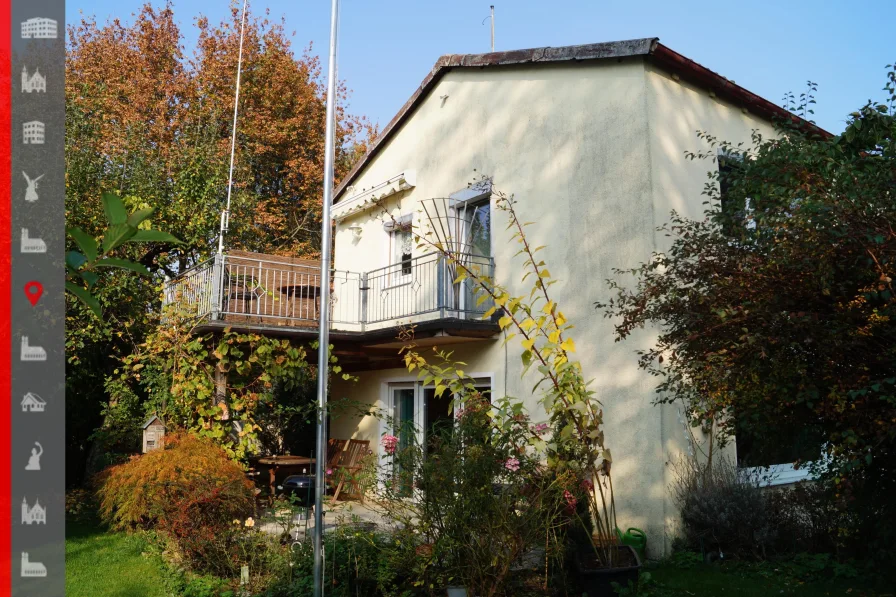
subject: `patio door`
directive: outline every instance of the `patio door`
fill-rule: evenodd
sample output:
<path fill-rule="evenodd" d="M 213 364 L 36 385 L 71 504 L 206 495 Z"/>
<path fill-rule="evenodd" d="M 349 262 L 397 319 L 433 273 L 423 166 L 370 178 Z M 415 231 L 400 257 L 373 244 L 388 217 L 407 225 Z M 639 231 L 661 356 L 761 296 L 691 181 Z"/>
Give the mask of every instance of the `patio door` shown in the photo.
<path fill-rule="evenodd" d="M 392 429 L 387 430 L 399 439 L 398 449 L 405 448 L 415 442 L 426 450 L 429 440 L 441 433 L 450 432 L 456 414 L 452 406 L 453 397 L 448 391 L 437 397 L 433 386 L 425 386 L 420 382 L 400 382 L 388 384 L 389 402 L 387 407 L 392 419 Z M 491 385 L 489 378 L 479 378 L 474 380 L 474 386 L 486 395 L 490 395 Z"/>
<path fill-rule="evenodd" d="M 420 426 L 418 419 L 421 409 L 418 403 L 418 384 L 412 383 L 390 384 L 390 391 L 391 413 L 393 427 L 392 432 L 399 440 L 398 449 L 403 449 L 413 444 L 418 438 Z"/>

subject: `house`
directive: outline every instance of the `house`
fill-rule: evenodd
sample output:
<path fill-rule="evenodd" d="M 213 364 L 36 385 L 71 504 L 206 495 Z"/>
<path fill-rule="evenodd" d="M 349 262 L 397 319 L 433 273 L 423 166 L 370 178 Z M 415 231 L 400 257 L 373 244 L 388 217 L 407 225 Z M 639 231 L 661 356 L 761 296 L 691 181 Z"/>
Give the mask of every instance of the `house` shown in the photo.
<path fill-rule="evenodd" d="M 606 441 L 614 456 L 614 484 L 620 525 L 646 530 L 652 554 L 664 553 L 675 530 L 676 508 L 670 493 L 670 459 L 688 449 L 686 424 L 676 406 L 654 404 L 656 379 L 638 369 L 635 351 L 649 347 L 653 334 L 649 329 L 623 343 L 614 343 L 613 324 L 594 309 L 594 302 L 608 297 L 606 282 L 617 268 L 633 267 L 668 246 L 668 239 L 656 230 L 674 210 L 691 218 L 702 215 L 708 162 L 686 160 L 685 151 L 707 149 L 695 135 L 700 129 L 726 141 L 750 143 L 752 131 L 774 136 L 773 119 L 799 119 L 790 113 L 651 39 L 442 57 L 337 190 L 333 211 L 335 234 L 331 341 L 343 365 L 360 379 L 357 383 L 333 381 L 331 396 L 347 396 L 385 410 L 399 421 L 414 421 L 422 436 L 436 421 L 449 417 L 448 402 L 405 370 L 399 357 L 398 326 L 414 322 L 416 345 L 450 348 L 481 387 L 495 394 L 522 397 L 534 421 L 544 420 L 513 342 L 505 348 L 496 321 L 481 318 L 489 304 L 477 305 L 468 286 L 455 286 L 450 264 L 411 243 L 410 229 L 448 222 L 463 239 L 465 258 L 517 294 L 527 291 L 502 214 L 494 210 L 493 188 L 515 196 L 521 220 L 535 222 L 527 234 L 560 283 L 552 287 L 553 297 L 575 327 L 576 354 L 604 407 Z M 169 300 L 186 297 L 207 321 L 205 329 L 226 326 L 237 313 L 227 256 L 186 274 L 169 287 Z M 332 419 L 330 435 L 370 440 L 373 447 L 387 429 L 373 417 Z M 278 293 L 295 284 L 288 266 L 271 263 L 248 272 L 258 285 Z M 275 315 L 264 317 L 252 329 L 287 334 Z M 224 278 L 223 290 L 210 304 L 202 280 Z M 296 326 L 287 332 L 296 337 L 317 335 L 313 328 Z M 311 286 L 320 283 L 309 271 Z"/>
<path fill-rule="evenodd" d="M 161 447 L 165 433 L 165 426 L 161 419 L 155 415 L 151 415 L 143 426 L 143 435 L 142 452 L 146 453 Z"/>
<path fill-rule="evenodd" d="M 46 405 L 46 401 L 34 393 L 28 392 L 24 396 L 21 402 L 22 412 L 44 412 Z"/>

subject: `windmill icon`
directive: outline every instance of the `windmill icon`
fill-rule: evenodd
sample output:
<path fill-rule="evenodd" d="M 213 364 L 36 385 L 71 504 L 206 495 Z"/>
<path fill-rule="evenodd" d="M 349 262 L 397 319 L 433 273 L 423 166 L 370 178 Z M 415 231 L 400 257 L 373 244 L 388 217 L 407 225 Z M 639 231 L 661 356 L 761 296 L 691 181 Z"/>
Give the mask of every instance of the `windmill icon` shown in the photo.
<path fill-rule="evenodd" d="M 26 191 L 25 200 L 28 202 L 36 202 L 39 198 L 37 191 L 38 186 L 38 182 L 44 177 L 44 174 L 32 179 L 23 171 L 22 173 L 26 180 L 28 185 Z"/>

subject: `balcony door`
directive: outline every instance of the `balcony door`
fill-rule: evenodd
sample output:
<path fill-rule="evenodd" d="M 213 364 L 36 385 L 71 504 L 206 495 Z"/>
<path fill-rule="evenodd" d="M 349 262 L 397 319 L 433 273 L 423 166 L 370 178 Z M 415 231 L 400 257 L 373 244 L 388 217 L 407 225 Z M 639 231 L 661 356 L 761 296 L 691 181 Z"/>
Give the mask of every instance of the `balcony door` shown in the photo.
<path fill-rule="evenodd" d="M 491 218 L 491 206 L 489 197 L 475 201 L 469 201 L 459 210 L 464 221 L 464 241 L 466 256 L 463 263 L 476 273 L 488 273 L 488 267 L 492 253 Z M 476 309 L 476 284 L 470 280 L 465 280 L 457 294 L 459 301 L 458 308 L 462 311 L 468 311 Z"/>

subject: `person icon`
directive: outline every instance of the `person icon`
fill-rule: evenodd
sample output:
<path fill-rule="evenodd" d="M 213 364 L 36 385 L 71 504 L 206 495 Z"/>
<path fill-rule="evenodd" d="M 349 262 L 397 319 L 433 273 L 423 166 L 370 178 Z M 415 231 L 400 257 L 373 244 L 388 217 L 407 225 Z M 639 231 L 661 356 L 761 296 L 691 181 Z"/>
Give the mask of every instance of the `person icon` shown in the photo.
<path fill-rule="evenodd" d="M 43 453 L 43 448 L 39 442 L 35 442 L 36 448 L 32 448 L 28 463 L 25 468 L 25 470 L 34 470 L 38 471 L 41 470 L 40 465 L 40 459 Z"/>

